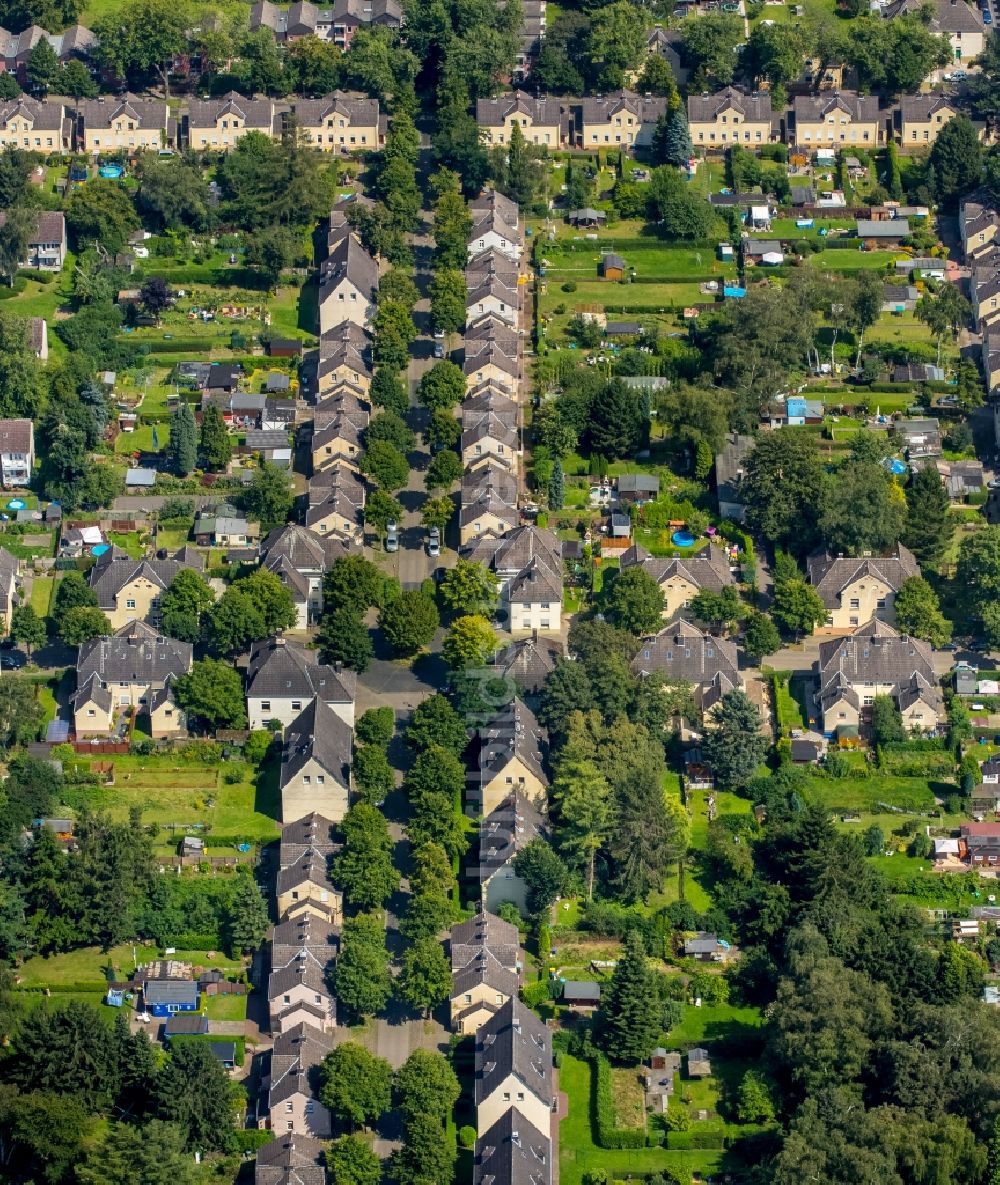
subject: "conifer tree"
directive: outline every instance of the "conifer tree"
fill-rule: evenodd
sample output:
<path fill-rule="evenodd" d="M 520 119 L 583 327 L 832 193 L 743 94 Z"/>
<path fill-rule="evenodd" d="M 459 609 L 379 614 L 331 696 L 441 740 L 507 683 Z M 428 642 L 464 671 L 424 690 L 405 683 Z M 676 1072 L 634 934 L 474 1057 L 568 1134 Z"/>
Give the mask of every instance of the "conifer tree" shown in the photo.
<path fill-rule="evenodd" d="M 194 416 L 191 406 L 182 402 L 171 418 L 169 439 L 167 451 L 171 469 L 180 476 L 185 477 L 194 470 L 197 458 L 197 434 Z"/>
<path fill-rule="evenodd" d="M 638 932 L 633 931 L 627 936 L 625 954 L 618 962 L 604 1000 L 602 1033 L 604 1048 L 613 1059 L 628 1064 L 638 1064 L 649 1055 L 660 1032 L 660 1002 L 653 975 L 647 965 L 642 939 Z"/>
<path fill-rule="evenodd" d="M 694 152 L 687 119 L 683 104 L 671 110 L 667 118 L 663 142 L 663 159 L 666 164 L 682 167 L 686 166 Z"/>

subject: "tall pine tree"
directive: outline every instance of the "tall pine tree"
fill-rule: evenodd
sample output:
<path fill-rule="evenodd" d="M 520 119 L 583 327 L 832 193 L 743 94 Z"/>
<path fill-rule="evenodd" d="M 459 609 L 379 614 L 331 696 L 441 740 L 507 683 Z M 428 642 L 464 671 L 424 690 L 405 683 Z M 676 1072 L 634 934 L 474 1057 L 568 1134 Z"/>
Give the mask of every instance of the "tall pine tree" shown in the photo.
<path fill-rule="evenodd" d="M 663 140 L 663 157 L 664 163 L 678 167 L 686 167 L 694 152 L 687 119 L 683 104 L 679 104 L 668 113 Z"/>
<path fill-rule="evenodd" d="M 949 515 L 949 496 L 936 470 L 932 468 L 923 468 L 916 473 L 906 494 L 907 504 L 907 520 L 902 542 L 914 553 L 919 563 L 935 566 L 939 563 L 951 539 L 954 526 Z"/>
<path fill-rule="evenodd" d="M 631 931 L 627 937 L 625 954 L 618 962 L 604 998 L 602 1036 L 604 1048 L 614 1060 L 631 1065 L 638 1064 L 648 1057 L 660 1033 L 661 1025 L 661 1007 L 653 973 L 648 968 L 642 939 L 637 931 Z"/>
<path fill-rule="evenodd" d="M 178 475 L 184 477 L 188 475 L 194 470 L 197 459 L 197 430 L 192 408 L 188 403 L 182 402 L 171 418 L 167 453 L 171 469 Z"/>
<path fill-rule="evenodd" d="M 559 510 L 563 508 L 565 495 L 564 484 L 564 474 L 561 460 L 557 457 L 554 462 L 552 473 L 549 484 L 549 505 L 551 510 Z"/>
<path fill-rule="evenodd" d="M 213 403 L 204 409 L 200 437 L 200 447 L 205 466 L 212 471 L 224 470 L 231 458 L 232 447 L 228 431 L 221 412 Z"/>

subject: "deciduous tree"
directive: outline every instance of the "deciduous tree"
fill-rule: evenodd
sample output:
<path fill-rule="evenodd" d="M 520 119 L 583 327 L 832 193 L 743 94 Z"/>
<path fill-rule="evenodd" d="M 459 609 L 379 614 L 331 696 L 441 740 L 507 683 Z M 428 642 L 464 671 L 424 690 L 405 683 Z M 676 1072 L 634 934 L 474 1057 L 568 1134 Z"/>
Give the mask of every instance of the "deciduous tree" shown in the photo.
<path fill-rule="evenodd" d="M 347 1041 L 340 1044 L 325 1057 L 320 1068 L 320 1101 L 337 1118 L 354 1126 L 368 1126 L 375 1123 L 391 1107 L 393 1076 L 391 1064 L 355 1042 Z"/>

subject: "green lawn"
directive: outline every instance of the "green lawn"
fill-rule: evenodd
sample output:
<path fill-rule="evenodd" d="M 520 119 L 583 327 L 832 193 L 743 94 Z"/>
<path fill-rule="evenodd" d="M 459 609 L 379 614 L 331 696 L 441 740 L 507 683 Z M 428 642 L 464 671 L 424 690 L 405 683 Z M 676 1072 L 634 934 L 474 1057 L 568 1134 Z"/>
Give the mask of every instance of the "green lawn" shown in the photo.
<path fill-rule="evenodd" d="M 756 1030 L 762 1025 L 763 1019 L 759 1009 L 728 1004 L 704 1005 L 700 1008 L 689 1005 L 684 1006 L 681 1022 L 671 1029 L 666 1044 L 670 1048 L 682 1050 L 692 1046 L 705 1045 L 733 1034 L 734 1029 Z"/>
<path fill-rule="evenodd" d="M 872 251 L 862 251 L 857 248 L 827 248 L 810 256 L 809 260 L 812 266 L 822 269 L 848 271 L 866 269 L 884 269 L 895 259 L 899 252 Z"/>
<path fill-rule="evenodd" d="M 113 977 L 126 976 L 134 970 L 132 944 L 122 944 L 105 953 L 97 947 L 88 947 L 48 957 L 37 956 L 25 962 L 18 972 L 22 987 L 48 986 L 71 983 L 87 983 L 108 980 L 107 970 L 113 970 Z M 145 946 L 137 943 L 136 950 L 140 963 L 156 957 L 156 949 L 153 945 Z"/>
<path fill-rule="evenodd" d="M 719 1171 L 723 1153 L 717 1151 L 652 1149 L 608 1150 L 599 1148 L 594 1144 L 591 1120 L 592 1067 L 590 1063 L 562 1054 L 559 1076 L 559 1088 L 567 1094 L 569 1102 L 568 1114 L 560 1126 L 560 1179 L 563 1185 L 582 1185 L 584 1174 L 597 1169 L 604 1169 L 615 1179 L 640 1174 L 644 1177 L 667 1168 L 683 1182 L 690 1182 L 693 1173 L 700 1173 L 702 1178 Z"/>
<path fill-rule="evenodd" d="M 256 771 L 247 766 L 243 781 L 228 785 L 222 777 L 223 766 L 207 766 L 173 757 L 127 757 L 115 758 L 116 776 L 114 786 L 68 787 L 64 793 L 67 808 L 76 809 L 85 803 L 93 810 L 106 810 L 116 819 L 127 818 L 130 806 L 142 807 L 144 822 L 180 832 L 196 824 L 209 826 L 208 847 L 211 855 L 211 834 L 242 837 L 249 841 L 267 842 L 277 836 L 280 805 L 277 783 L 277 765 L 272 763 L 255 779 Z"/>
<path fill-rule="evenodd" d="M 45 576 L 33 576 L 30 600 L 31 606 L 39 616 L 47 616 L 55 581 L 55 577 Z"/>
<path fill-rule="evenodd" d="M 878 812 L 881 805 L 896 808 L 902 812 L 926 812 L 935 809 L 934 788 L 945 793 L 957 791 L 955 785 L 946 783 L 928 783 L 927 779 L 878 774 L 869 777 L 827 778 L 817 773 L 810 776 L 804 794 L 808 802 L 821 804 L 834 813 L 865 812 Z"/>
<path fill-rule="evenodd" d="M 247 1009 L 247 999 L 245 995 L 215 995 L 203 997 L 203 1010 L 210 1020 L 227 1021 L 240 1021 L 246 1019 Z"/>

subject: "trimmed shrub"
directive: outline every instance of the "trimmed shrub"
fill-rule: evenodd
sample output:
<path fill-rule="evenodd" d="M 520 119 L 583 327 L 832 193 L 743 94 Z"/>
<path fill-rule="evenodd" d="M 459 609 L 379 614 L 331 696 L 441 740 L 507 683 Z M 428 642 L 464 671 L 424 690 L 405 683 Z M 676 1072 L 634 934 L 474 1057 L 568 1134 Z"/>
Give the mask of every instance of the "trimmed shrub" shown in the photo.
<path fill-rule="evenodd" d="M 615 1113 L 610 1064 L 604 1054 L 596 1054 L 593 1061 L 594 1081 L 592 1104 L 592 1120 L 596 1145 L 606 1149 L 638 1149 L 646 1146 L 646 1129 L 619 1129 L 612 1126 Z"/>

